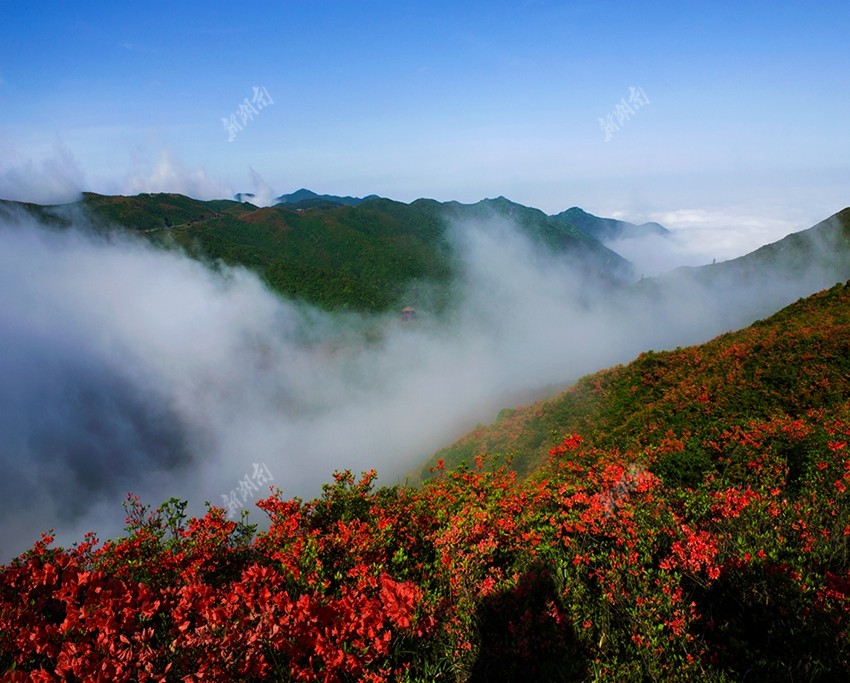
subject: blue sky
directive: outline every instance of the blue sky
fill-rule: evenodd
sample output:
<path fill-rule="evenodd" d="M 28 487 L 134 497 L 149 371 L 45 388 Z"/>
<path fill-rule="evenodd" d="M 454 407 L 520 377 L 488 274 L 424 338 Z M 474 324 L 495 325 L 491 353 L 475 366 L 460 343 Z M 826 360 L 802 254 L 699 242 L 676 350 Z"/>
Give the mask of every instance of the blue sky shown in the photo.
<path fill-rule="evenodd" d="M 739 252 L 809 225 L 850 204 L 850 51 L 850 4 L 844 2 L 578 3 L 545 1 L 480 2 L 291 1 L 239 2 L 4 2 L 0 36 L 0 197 L 60 202 L 80 190 L 128 194 L 144 191 L 175 191 L 207 199 L 250 190 L 269 197 L 305 186 L 320 192 L 359 195 L 375 193 L 407 202 L 422 196 L 470 202 L 499 195 L 554 213 L 577 204 L 596 214 L 656 220 L 713 241 L 722 233 Z M 223 123 L 256 88 L 263 88 L 274 101 L 256 112 L 230 142 Z M 631 91 L 638 87 L 650 102 L 632 110 L 607 140 L 600 123 Z"/>

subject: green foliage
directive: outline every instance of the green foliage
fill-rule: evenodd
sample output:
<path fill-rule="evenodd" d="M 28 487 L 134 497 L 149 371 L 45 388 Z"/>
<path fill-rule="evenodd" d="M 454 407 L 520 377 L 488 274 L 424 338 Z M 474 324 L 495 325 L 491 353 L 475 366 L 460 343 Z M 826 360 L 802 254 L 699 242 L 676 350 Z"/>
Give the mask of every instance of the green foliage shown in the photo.
<path fill-rule="evenodd" d="M 653 465 L 652 470 L 662 481 L 671 486 L 695 487 L 700 485 L 708 473 L 714 470 L 714 464 L 711 458 L 704 450 L 696 448 L 688 448 L 683 451 L 666 453 Z"/>
<path fill-rule="evenodd" d="M 105 226 L 125 226 L 160 244 L 181 248 L 203 261 L 251 268 L 279 293 L 332 309 L 346 308 L 367 311 L 382 311 L 408 305 L 446 305 L 448 292 L 444 289 L 453 273 L 448 248 L 443 238 L 444 227 L 434 211 L 426 211 L 388 200 L 374 200 L 357 207 L 331 205 L 325 209 L 293 209 L 283 205 L 267 208 L 227 201 L 201 202 L 177 195 L 139 195 L 135 197 L 105 197 L 87 194 L 84 205 Z M 418 300 L 416 284 L 425 281 L 442 287 L 442 298 L 435 301 Z"/>
<path fill-rule="evenodd" d="M 321 200 L 266 208 L 225 200 L 205 202 L 168 194 L 110 197 L 86 193 L 82 204 L 102 228 L 124 227 L 166 247 L 178 247 L 202 261 L 251 268 L 279 293 L 333 310 L 387 311 L 410 305 L 441 311 L 451 303 L 453 283 L 460 271 L 447 239 L 447 221 L 507 217 L 535 243 L 580 268 L 593 283 L 619 281 L 630 273 L 627 261 L 563 221 L 557 221 L 536 210 L 500 198 L 469 205 L 421 200 L 407 204 L 376 197 L 350 206 Z"/>
<path fill-rule="evenodd" d="M 843 404 L 850 395 L 850 286 L 838 285 L 797 303 L 743 330 L 723 335 L 703 345 L 662 352 L 645 352 L 627 366 L 617 366 L 584 378 L 558 397 L 505 413 L 492 425 L 480 427 L 432 457 L 430 464 L 441 458 L 452 467 L 462 458 L 488 453 L 519 452 L 513 466 L 520 473 L 530 473 L 542 464 L 551 445 L 551 433 L 579 432 L 598 447 L 644 448 L 654 444 L 667 454 L 656 464 L 658 475 L 670 480 L 695 485 L 713 466 L 704 443 L 731 426 L 778 416 L 798 416 L 812 409 L 830 411 Z M 795 478 L 802 476 L 810 465 L 812 447 L 797 444 L 782 453 Z"/>

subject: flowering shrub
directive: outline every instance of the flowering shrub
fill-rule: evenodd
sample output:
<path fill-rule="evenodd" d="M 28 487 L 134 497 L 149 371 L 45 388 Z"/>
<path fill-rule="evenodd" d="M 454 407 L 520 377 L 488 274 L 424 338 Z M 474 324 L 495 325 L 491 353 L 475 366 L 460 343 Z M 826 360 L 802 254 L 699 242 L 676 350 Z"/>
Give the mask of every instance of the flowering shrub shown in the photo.
<path fill-rule="evenodd" d="M 651 473 L 653 451 L 619 453 L 590 447 L 574 434 L 552 449 L 551 462 L 533 477 L 522 481 L 514 472 L 479 462 L 475 469 L 443 470 L 421 488 L 375 488 L 373 471 L 358 480 L 344 471 L 317 501 L 287 500 L 278 492 L 258 504 L 270 517 L 269 530 L 258 534 L 213 507 L 203 518 L 184 520 L 180 503 L 171 500 L 153 513 L 130 498 L 127 537 L 100 545 L 92 537 L 71 549 L 54 548 L 48 535 L 0 572 L 0 664 L 7 680 L 164 681 L 512 680 L 519 676 L 534 680 L 739 678 L 749 670 L 769 679 L 788 671 L 794 677 L 827 680 L 850 674 L 850 552 L 850 493 L 835 485 L 850 479 L 849 423 L 811 418 L 776 420 L 726 432 L 714 447 L 754 473 L 745 484 L 734 466 L 729 477 L 713 476 L 699 490 L 670 486 Z M 807 462 L 793 484 L 783 453 L 795 442 L 808 443 Z"/>
<path fill-rule="evenodd" d="M 790 396 L 760 412 L 757 395 L 740 397 L 744 413 L 718 409 L 715 375 L 705 374 L 661 392 L 671 358 L 643 359 L 634 393 L 653 392 L 652 420 L 618 446 L 605 443 L 597 432 L 569 434 L 550 450 L 548 462 L 526 477 L 485 458 L 451 469 L 441 460 L 421 488 L 375 487 L 375 473 L 339 472 L 317 500 L 286 499 L 278 490 L 257 505 L 270 517 L 263 533 L 213 507 L 202 518 L 185 518 L 185 504 L 172 499 L 153 511 L 129 497 L 126 537 L 101 544 L 91 535 L 70 549 L 57 548 L 46 534 L 29 551 L 0 570 L 0 672 L 4 681 L 395 681 L 850 680 L 850 444 L 850 376 L 828 372 L 829 401 L 806 370 L 743 367 L 753 355 L 738 343 L 718 347 L 724 376 L 770 376 L 772 385 L 788 387 L 789 375 L 809 377 L 810 396 L 799 404 Z M 693 368 L 711 364 L 708 351 L 683 350 Z M 594 397 L 604 396 L 607 376 L 592 385 Z M 691 400 L 688 421 L 676 409 Z M 779 316 L 783 326 L 802 323 Z"/>

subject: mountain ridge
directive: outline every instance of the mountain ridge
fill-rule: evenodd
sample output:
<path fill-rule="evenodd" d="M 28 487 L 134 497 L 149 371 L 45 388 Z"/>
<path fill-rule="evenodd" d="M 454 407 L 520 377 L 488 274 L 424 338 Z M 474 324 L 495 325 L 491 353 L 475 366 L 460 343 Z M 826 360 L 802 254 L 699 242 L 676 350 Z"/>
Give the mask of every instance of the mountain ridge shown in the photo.
<path fill-rule="evenodd" d="M 655 235 L 666 237 L 671 234 L 669 230 L 655 222 L 636 224 L 617 219 L 600 217 L 589 213 L 578 207 L 573 207 L 551 217 L 556 220 L 566 222 L 593 238 L 603 243 L 615 241 L 621 239 L 630 239 Z"/>
<path fill-rule="evenodd" d="M 275 198 L 275 203 L 281 204 L 306 205 L 310 203 L 323 203 L 337 205 L 355 206 L 371 199 L 376 199 L 380 197 L 375 194 L 371 194 L 364 197 L 342 196 L 326 194 L 319 194 L 306 188 L 302 188 L 292 193 L 280 195 Z"/>
<path fill-rule="evenodd" d="M 202 201 L 171 193 L 141 194 L 128 197 L 84 193 L 80 202 L 56 207 L 38 207 L 11 202 L 2 203 L 0 207 L 17 207 L 42 220 L 49 219 L 68 227 L 72 212 L 84 210 L 102 231 L 118 226 L 159 244 L 181 248 L 194 258 L 254 269 L 276 292 L 330 309 L 344 308 L 375 312 L 429 304 L 421 293 L 435 284 L 443 290 L 436 303 L 437 309 L 445 305 L 450 294 L 446 286 L 458 272 L 448 240 L 449 222 L 501 218 L 517 222 L 521 232 L 539 248 L 547 250 L 582 272 L 592 287 L 620 283 L 635 277 L 629 262 L 575 228 L 553 220 L 540 211 L 500 198 L 469 205 L 423 199 L 408 204 L 374 196 L 352 203 L 337 203 L 307 190 L 294 197 L 298 202 L 262 208 L 235 200 Z"/>

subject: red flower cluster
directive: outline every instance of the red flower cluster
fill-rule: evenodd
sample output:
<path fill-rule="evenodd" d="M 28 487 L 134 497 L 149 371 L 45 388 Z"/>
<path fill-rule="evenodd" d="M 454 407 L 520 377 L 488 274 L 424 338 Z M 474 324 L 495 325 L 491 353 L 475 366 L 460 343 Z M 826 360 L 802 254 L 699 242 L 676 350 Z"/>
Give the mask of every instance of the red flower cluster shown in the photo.
<path fill-rule="evenodd" d="M 274 540 L 293 531 L 290 518 L 273 524 L 270 532 L 250 542 L 239 542 L 240 524 L 224 519 L 224 510 L 214 508 L 203 518 L 170 527 L 182 506 L 165 506 L 142 521 L 143 508 L 132 498 L 130 536 L 96 550 L 90 542 L 68 551 L 49 548 L 49 536 L 1 572 L 0 582 L 0 658 L 9 680 L 162 681 L 278 680 L 284 675 L 298 681 L 387 680 L 407 664 L 396 651 L 401 638 L 424 633 L 433 621 L 416 613 L 424 594 L 413 582 L 396 580 L 377 565 L 364 565 L 355 554 L 346 573 L 334 581 L 319 570 L 335 538 L 315 533 L 315 543 L 278 544 Z M 277 512 L 288 509 L 309 513 L 300 520 L 306 523 L 317 516 L 309 507 L 271 497 L 264 506 Z"/>
<path fill-rule="evenodd" d="M 850 434 L 849 423 L 812 413 L 804 419 L 775 418 L 718 430 L 702 446 L 713 455 L 713 468 L 696 488 L 666 484 L 652 469 L 683 452 L 684 439 L 665 433 L 659 447 L 622 452 L 591 447 L 573 434 L 552 450 L 550 464 L 526 480 L 481 458 L 473 470 L 440 468 L 421 488 L 374 488 L 374 471 L 357 478 L 343 471 L 316 501 L 286 500 L 278 492 L 258 504 L 271 521 L 262 534 L 213 507 L 202 519 L 185 519 L 181 502 L 172 500 L 153 512 L 131 497 L 126 538 L 99 545 L 93 537 L 68 550 L 53 548 L 49 536 L 0 571 L 0 670 L 4 680 L 155 681 L 404 681 L 506 678 L 600 680 L 695 678 L 736 679 L 753 670 L 766 680 L 791 670 L 795 678 L 841 678 L 850 673 L 850 497 L 834 486 L 848 471 L 843 442 Z"/>

